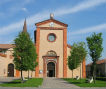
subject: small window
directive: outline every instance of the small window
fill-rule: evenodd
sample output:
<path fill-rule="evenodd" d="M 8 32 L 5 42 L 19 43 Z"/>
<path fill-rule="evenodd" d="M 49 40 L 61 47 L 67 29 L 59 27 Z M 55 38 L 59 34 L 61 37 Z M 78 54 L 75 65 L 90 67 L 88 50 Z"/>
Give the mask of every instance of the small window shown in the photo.
<path fill-rule="evenodd" d="M 56 35 L 54 33 L 50 33 L 47 38 L 49 42 L 54 42 L 56 39 Z"/>

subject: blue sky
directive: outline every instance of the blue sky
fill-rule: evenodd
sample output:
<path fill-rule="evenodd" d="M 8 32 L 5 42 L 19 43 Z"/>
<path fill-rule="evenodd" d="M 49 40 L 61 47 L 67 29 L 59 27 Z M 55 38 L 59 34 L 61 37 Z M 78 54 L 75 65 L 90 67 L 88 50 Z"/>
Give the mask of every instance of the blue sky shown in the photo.
<path fill-rule="evenodd" d="M 72 44 L 71 45 L 75 42 L 79 42 L 82 41 L 86 42 L 86 37 L 90 36 L 93 32 L 100 33 L 98 32 L 102 32 L 103 34 L 102 36 L 104 40 L 103 41 L 103 46 L 104 48 L 101 59 L 102 59 L 106 58 L 106 0 L 0 0 L 0 44 L 11 43 L 13 43 L 13 40 L 17 35 L 21 30 L 22 32 L 23 24 L 26 17 L 27 21 L 28 31 L 33 39 L 33 33 L 36 28 L 34 24 L 37 22 L 44 20 L 49 18 L 50 13 L 54 13 L 54 18 L 67 24 L 68 24 L 68 44 Z M 89 55 L 86 62 L 87 64 L 91 62 Z"/>

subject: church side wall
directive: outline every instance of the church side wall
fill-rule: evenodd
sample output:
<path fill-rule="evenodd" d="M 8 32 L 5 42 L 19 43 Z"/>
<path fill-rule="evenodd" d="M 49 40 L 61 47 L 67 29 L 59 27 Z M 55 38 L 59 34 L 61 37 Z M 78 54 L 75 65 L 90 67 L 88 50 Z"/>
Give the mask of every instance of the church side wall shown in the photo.
<path fill-rule="evenodd" d="M 29 71 L 29 77 L 35 77 L 35 71 L 31 72 L 33 71 Z M 23 75 L 24 77 L 28 77 L 28 71 L 23 71 Z"/>
<path fill-rule="evenodd" d="M 13 59 L 12 55 L 13 51 L 12 52 L 13 49 L 11 47 L 10 50 L 9 48 L 5 54 L 8 56 L 4 57 L 1 57 L 0 55 L 0 77 L 7 77 L 8 75 L 8 64 L 12 63 L 13 65 L 14 63 L 13 64 Z M 20 71 L 18 76 L 16 76 L 16 72 L 15 65 L 14 66 L 14 77 L 20 77 Z M 28 76 L 28 72 L 27 71 L 23 71 L 23 76 L 26 77 Z M 30 75 L 31 77 L 31 73 L 32 73 L 32 77 L 35 77 L 35 71 L 33 71 L 33 73 L 30 71 Z"/>
<path fill-rule="evenodd" d="M 10 50 L 9 48 L 5 54 L 8 56 L 4 57 L 1 57 L 0 55 L 0 76 L 6 77 L 7 75 L 8 77 L 8 64 L 12 63 L 13 65 L 13 59 L 12 54 L 13 50 L 12 52 L 13 49 L 11 47 Z M 14 77 L 16 73 L 16 72 L 15 68 L 14 71 Z"/>

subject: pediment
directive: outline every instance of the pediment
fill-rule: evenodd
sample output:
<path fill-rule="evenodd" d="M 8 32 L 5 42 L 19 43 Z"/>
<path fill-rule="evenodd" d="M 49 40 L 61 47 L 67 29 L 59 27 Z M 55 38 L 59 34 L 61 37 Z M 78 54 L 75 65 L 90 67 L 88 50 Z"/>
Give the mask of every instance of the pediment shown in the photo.
<path fill-rule="evenodd" d="M 41 22 L 36 23 L 35 25 L 38 27 L 67 27 L 68 25 L 57 20 L 53 19 L 47 19 L 49 20 L 45 20 Z"/>

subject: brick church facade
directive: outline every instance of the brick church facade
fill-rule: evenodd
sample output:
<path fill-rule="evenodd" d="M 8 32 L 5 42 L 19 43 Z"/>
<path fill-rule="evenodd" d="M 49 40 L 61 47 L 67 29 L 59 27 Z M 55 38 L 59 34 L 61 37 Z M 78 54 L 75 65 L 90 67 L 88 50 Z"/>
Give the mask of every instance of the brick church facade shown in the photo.
<path fill-rule="evenodd" d="M 64 23 L 54 19 L 52 14 L 50 17 L 50 19 L 39 22 L 35 24 L 36 26 L 36 30 L 34 31 L 34 35 L 36 51 L 38 56 L 37 58 L 38 66 L 36 67 L 32 77 L 49 77 L 66 78 L 70 78 L 72 77 L 72 71 L 70 70 L 69 69 L 67 63 L 67 59 L 70 54 L 71 48 L 71 46 L 67 44 L 67 27 L 68 25 Z M 9 52 L 5 54 L 1 53 L 0 54 L 0 66 L 1 68 L 1 64 L 5 64 L 1 70 L 0 68 L 0 76 L 10 76 L 8 75 L 9 69 L 9 64 L 13 64 L 14 67 L 12 53 L 12 50 L 10 53 L 9 49 L 13 50 L 13 47 L 6 47 L 5 47 L 6 51 L 4 52 Z M 86 77 L 85 63 L 85 59 L 81 64 L 81 77 L 84 78 Z M 80 76 L 80 67 L 79 67 L 73 71 L 74 74 L 74 77 L 79 76 Z M 20 72 L 14 68 L 13 70 L 14 70 L 13 76 L 18 77 L 20 77 Z M 0 44 L 0 48 L 1 52 L 4 50 L 3 48 L 4 46 L 2 45 L 6 45 L 6 44 Z M 27 30 L 26 23 L 26 21 L 25 20 L 23 31 Z M 27 72 L 24 72 L 24 76 L 27 76 Z M 4 62 L 4 59 L 6 59 L 7 62 Z M 12 44 L 8 44 L 7 43 L 7 46 L 10 45 Z M 5 75 L 4 73 L 5 71 Z"/>

